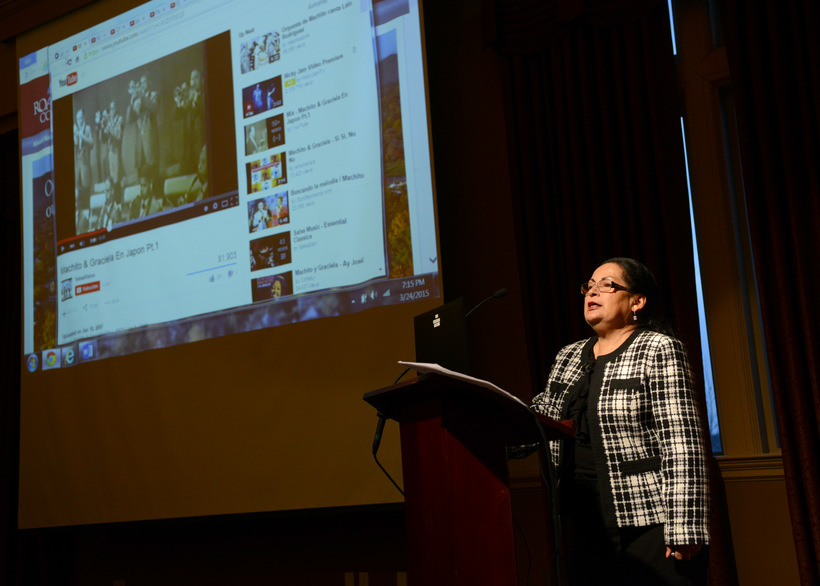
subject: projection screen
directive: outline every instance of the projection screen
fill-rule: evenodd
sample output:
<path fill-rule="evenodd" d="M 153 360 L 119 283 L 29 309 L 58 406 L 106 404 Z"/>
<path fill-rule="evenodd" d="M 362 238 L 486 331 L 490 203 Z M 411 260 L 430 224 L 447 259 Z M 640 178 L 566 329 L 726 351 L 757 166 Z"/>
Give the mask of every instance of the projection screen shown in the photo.
<path fill-rule="evenodd" d="M 377 415 L 361 398 L 365 392 L 391 384 L 402 371 L 396 361 L 414 359 L 412 316 L 442 303 L 420 9 L 416 0 L 164 0 L 145 3 L 101 1 L 18 39 L 20 115 L 23 278 L 19 527 L 33 528 L 398 502 L 401 497 L 375 466 L 370 451 Z M 400 479 L 398 434 L 388 429 L 379 459 Z"/>

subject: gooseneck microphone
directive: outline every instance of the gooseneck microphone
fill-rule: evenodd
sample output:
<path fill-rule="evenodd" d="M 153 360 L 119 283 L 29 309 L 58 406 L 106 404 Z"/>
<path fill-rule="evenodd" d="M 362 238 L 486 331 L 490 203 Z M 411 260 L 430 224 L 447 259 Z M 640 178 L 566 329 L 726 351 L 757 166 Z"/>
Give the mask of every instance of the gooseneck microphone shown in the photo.
<path fill-rule="evenodd" d="M 501 298 L 507 295 L 508 291 L 506 288 L 501 288 L 494 293 L 489 297 L 485 299 L 479 303 L 464 315 L 465 319 L 480 307 L 492 299 L 496 299 Z"/>
<path fill-rule="evenodd" d="M 483 300 L 475 306 L 464 315 L 465 321 L 470 314 L 471 314 L 484 304 L 489 301 L 493 299 L 497 299 L 506 296 L 509 291 L 505 288 L 501 288 L 494 293 L 489 297 Z M 401 373 L 393 383 L 395 385 L 405 374 L 412 369 L 408 367 Z"/>
<path fill-rule="evenodd" d="M 378 451 L 385 423 L 386 416 L 381 413 L 378 413 L 378 420 L 377 427 L 373 441 L 372 452 L 375 458 Z M 501 288 L 475 306 L 464 315 L 465 320 L 475 311 L 490 300 L 501 298 L 507 295 L 508 291 L 506 288 Z M 410 369 L 409 367 L 404 370 L 394 382 L 395 385 Z"/>

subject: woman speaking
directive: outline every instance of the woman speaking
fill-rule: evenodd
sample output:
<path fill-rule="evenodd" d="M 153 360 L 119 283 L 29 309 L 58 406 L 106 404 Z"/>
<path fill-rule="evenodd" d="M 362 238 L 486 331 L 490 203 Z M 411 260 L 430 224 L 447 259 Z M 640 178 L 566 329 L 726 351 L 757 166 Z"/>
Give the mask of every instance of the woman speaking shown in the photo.
<path fill-rule="evenodd" d="M 557 468 L 558 492 L 570 584 L 693 584 L 705 582 L 706 554 L 698 552 L 709 543 L 709 489 L 701 422 L 694 393 L 692 373 L 683 346 L 656 312 L 659 292 L 653 275 L 643 264 L 628 258 L 613 258 L 600 265 L 582 286 L 584 318 L 596 335 L 563 348 L 556 357 L 545 391 L 534 398 L 533 409 L 557 420 L 573 419 L 578 425 L 575 439 L 552 443 L 550 453 Z"/>

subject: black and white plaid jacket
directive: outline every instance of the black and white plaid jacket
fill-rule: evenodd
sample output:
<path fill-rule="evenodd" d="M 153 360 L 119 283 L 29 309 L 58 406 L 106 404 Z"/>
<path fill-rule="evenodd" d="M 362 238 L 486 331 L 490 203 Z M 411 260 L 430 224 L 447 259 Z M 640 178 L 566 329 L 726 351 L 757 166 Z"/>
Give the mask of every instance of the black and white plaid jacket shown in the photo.
<path fill-rule="evenodd" d="M 701 425 L 693 389 L 693 376 L 682 344 L 679 340 L 651 331 L 639 330 L 605 362 L 601 387 L 591 387 L 588 402 L 588 419 L 605 512 L 620 527 L 664 523 L 666 544 L 673 545 L 709 543 L 709 487 Z M 562 349 L 556 358 L 545 391 L 534 398 L 533 408 L 554 419 L 566 419 L 568 392 L 583 374 L 585 350 L 593 340 L 583 340 Z M 551 446 L 553 460 L 557 467 L 560 459 L 560 442 L 554 441 Z"/>

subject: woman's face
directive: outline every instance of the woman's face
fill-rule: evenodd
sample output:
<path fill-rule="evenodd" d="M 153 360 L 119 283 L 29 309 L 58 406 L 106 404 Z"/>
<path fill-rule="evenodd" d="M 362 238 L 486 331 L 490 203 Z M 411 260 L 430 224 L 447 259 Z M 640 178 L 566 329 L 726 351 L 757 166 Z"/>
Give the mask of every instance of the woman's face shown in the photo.
<path fill-rule="evenodd" d="M 606 332 L 618 330 L 634 324 L 633 311 L 637 311 L 645 305 L 645 296 L 618 290 L 602 293 L 594 285 L 584 297 L 584 316 L 586 321 L 599 335 Z M 623 269 L 617 263 L 605 263 L 596 269 L 590 279 L 595 285 L 603 280 L 611 279 L 615 284 L 626 287 L 627 283 L 624 277 Z"/>
<path fill-rule="evenodd" d="M 280 298 L 282 295 L 282 286 L 281 282 L 277 280 L 272 283 L 271 290 L 271 298 Z"/>

